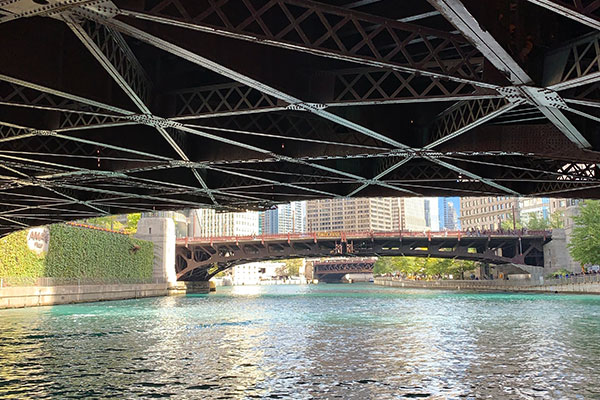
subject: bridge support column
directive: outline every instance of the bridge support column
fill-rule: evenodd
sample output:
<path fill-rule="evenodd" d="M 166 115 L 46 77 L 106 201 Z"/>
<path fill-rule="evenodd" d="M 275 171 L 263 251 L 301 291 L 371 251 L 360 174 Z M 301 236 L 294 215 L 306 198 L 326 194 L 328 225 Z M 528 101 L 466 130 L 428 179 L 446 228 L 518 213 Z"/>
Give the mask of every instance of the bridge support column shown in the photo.
<path fill-rule="evenodd" d="M 549 274 L 563 268 L 569 270 L 572 261 L 567 246 L 567 240 L 564 229 L 553 229 L 552 236 L 552 241 L 551 241 L 544 245 L 543 249 L 544 255 L 544 264 L 545 272 Z"/>
<path fill-rule="evenodd" d="M 509 264 L 509 266 L 511 266 L 522 271 L 523 273 L 527 273 L 531 276 L 530 280 L 537 282 L 543 282 L 544 271 L 544 267 L 538 266 L 534 266 L 522 264 Z"/>
<path fill-rule="evenodd" d="M 568 271 L 577 272 L 581 272 L 581 264 L 573 259 L 571 256 L 567 244 L 571 241 L 573 228 L 572 221 L 565 229 L 553 229 L 552 234 L 552 241 L 545 244 L 543 248 L 544 254 L 544 265 L 546 273 L 552 273 L 560 269 L 565 269 Z M 574 212 L 569 210 L 571 219 Z"/>
<path fill-rule="evenodd" d="M 150 241 L 154 244 L 154 261 L 153 278 L 165 281 L 172 285 L 176 283 L 175 259 L 176 241 L 175 227 L 174 222 L 171 218 L 155 217 L 143 218 L 139 220 L 137 232 L 135 236 L 137 238 Z"/>

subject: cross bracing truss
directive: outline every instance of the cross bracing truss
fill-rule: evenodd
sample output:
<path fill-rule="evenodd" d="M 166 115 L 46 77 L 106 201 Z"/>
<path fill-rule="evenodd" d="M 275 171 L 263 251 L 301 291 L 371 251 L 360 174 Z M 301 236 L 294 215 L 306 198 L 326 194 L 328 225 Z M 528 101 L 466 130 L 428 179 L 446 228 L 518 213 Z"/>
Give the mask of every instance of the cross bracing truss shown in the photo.
<path fill-rule="evenodd" d="M 354 68 L 336 71 L 323 72 L 310 78 L 311 85 L 320 88 L 312 93 L 311 106 L 320 108 L 360 105 L 377 105 L 421 102 L 448 101 L 496 98 L 501 96 L 496 90 L 477 87 L 467 83 L 400 72 L 392 69 L 364 68 Z M 164 101 L 175 101 L 174 120 L 182 120 L 278 111 L 286 109 L 304 111 L 302 107 L 295 104 L 288 104 L 257 90 L 239 83 L 227 83 L 179 90 L 165 95 Z"/>
<path fill-rule="evenodd" d="M 554 90 L 563 90 L 583 85 L 590 82 L 596 82 L 600 73 L 600 32 L 594 32 L 583 37 L 568 43 L 557 49 L 547 56 L 546 76 L 544 83 Z"/>
<path fill-rule="evenodd" d="M 532 3 L 546 8 L 583 24 L 585 24 L 595 29 L 600 29 L 600 3 L 594 0 L 527 0 Z"/>
<path fill-rule="evenodd" d="M 573 24 L 548 42 L 531 44 L 547 50 L 543 56 L 526 64 L 496 27 L 488 32 L 479 27 L 496 23 L 471 0 L 419 0 L 419 6 L 384 0 L 372 3 L 367 14 L 351 3 L 280 0 L 194 2 L 190 0 L 138 1 L 50 2 L 44 5 L 22 0 L 0 3 L 0 50 L 14 55 L 0 61 L 0 234 L 33 225 L 112 213 L 211 206 L 219 210 L 264 209 L 285 201 L 347 196 L 478 195 L 543 195 L 566 197 L 600 197 L 597 126 L 600 97 L 600 53 L 597 2 L 542 0 L 515 3 L 519 13 L 538 13 L 540 5 L 547 9 L 532 25 L 560 21 Z M 529 27 L 516 25 L 517 35 Z"/>
<path fill-rule="evenodd" d="M 359 105 L 438 101 L 451 101 L 456 100 L 501 97 L 495 90 L 478 87 L 470 84 L 437 77 L 423 76 L 417 73 L 410 74 L 391 69 L 358 68 L 338 71 L 329 74 L 334 80 L 333 98 L 330 105 Z"/>
<path fill-rule="evenodd" d="M 153 7 L 138 10 L 125 6 L 118 12 L 124 15 L 245 40 L 265 42 L 278 47 L 304 51 L 313 54 L 381 67 L 390 67 L 409 72 L 420 72 L 433 76 L 452 76 L 459 80 L 479 80 L 482 72 L 482 64 L 471 57 L 478 52 L 461 36 L 438 30 L 422 27 L 311 1 L 285 0 L 274 0 L 263 2 L 257 7 L 250 1 L 229 1 L 207 2 L 205 7 L 178 0 L 166 0 L 158 3 Z M 445 63 L 451 57 L 452 63 Z"/>

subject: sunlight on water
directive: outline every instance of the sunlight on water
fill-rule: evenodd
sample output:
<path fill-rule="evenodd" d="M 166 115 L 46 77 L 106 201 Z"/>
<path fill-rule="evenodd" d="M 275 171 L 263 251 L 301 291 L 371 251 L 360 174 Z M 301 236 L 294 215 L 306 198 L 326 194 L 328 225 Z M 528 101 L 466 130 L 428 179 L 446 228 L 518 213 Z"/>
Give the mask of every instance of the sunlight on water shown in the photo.
<path fill-rule="evenodd" d="M 586 296 L 510 294 L 480 294 L 396 289 L 367 285 L 247 286 L 221 288 L 216 294 L 158 298 L 0 311 L 0 398 L 131 398 L 166 397 L 186 399 L 288 398 L 305 399 L 489 398 L 493 399 L 600 398 L 600 297 Z"/>
<path fill-rule="evenodd" d="M 265 289 L 264 291 L 265 286 L 249 285 L 247 286 L 235 286 L 228 292 L 232 295 L 237 296 L 257 296 L 260 294 L 265 293 Z"/>

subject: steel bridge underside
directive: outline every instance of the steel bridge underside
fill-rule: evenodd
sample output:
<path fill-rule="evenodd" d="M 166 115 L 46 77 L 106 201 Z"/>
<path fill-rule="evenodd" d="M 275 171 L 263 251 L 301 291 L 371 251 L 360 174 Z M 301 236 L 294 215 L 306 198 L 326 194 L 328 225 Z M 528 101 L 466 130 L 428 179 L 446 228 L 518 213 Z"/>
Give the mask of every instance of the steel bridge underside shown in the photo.
<path fill-rule="evenodd" d="M 0 235 L 30 226 L 128 212 L 207 207 L 223 210 L 265 209 L 290 200 L 364 196 L 466 195 L 479 196 L 527 196 L 600 198 L 599 156 L 600 144 L 600 2 L 588 0 L 358 0 L 218 0 L 203 2 L 193 0 L 0 0 Z"/>
<path fill-rule="evenodd" d="M 402 256 L 447 258 L 476 261 L 497 265 L 508 264 L 522 264 L 543 267 L 543 245 L 552 238 L 545 236 L 505 236 L 446 238 L 407 238 L 399 236 L 382 238 L 349 238 L 346 243 L 334 238 L 329 239 L 323 238 L 315 239 L 261 241 L 260 239 L 213 243 L 178 243 L 176 249 L 176 271 L 178 280 L 193 281 L 207 280 L 216 274 L 233 266 L 250 262 L 296 258 L 343 257 Z"/>
<path fill-rule="evenodd" d="M 343 277 L 347 274 L 372 274 L 375 261 L 374 259 L 368 260 L 363 260 L 357 259 L 355 260 L 349 259 L 342 260 L 313 262 L 313 277 L 324 282 L 340 282 Z"/>

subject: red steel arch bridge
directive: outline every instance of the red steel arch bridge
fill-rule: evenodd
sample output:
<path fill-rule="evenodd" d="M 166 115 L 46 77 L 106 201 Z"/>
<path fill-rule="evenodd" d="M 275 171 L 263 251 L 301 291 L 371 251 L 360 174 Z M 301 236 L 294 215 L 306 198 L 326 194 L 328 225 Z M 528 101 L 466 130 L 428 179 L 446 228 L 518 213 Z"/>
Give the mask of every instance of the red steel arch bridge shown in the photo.
<path fill-rule="evenodd" d="M 539 231 L 493 232 L 485 233 L 453 231 L 442 232 L 339 232 L 317 233 L 295 233 L 276 235 L 228 237 L 186 238 L 176 239 L 176 271 L 178 280 L 193 281 L 203 281 L 209 279 L 216 274 L 233 266 L 250 262 L 295 258 L 309 258 L 349 256 L 362 258 L 376 256 L 407 256 L 464 259 L 499 265 L 506 264 L 516 264 L 543 267 L 543 245 L 551 240 L 551 231 Z"/>
<path fill-rule="evenodd" d="M 600 198 L 599 156 L 600 144 L 600 2 L 589 0 L 208 0 L 0 0 L 0 234 L 35 225 L 129 212 L 206 207 L 222 210 L 265 209 L 290 200 L 357 196 L 518 195 Z"/>

